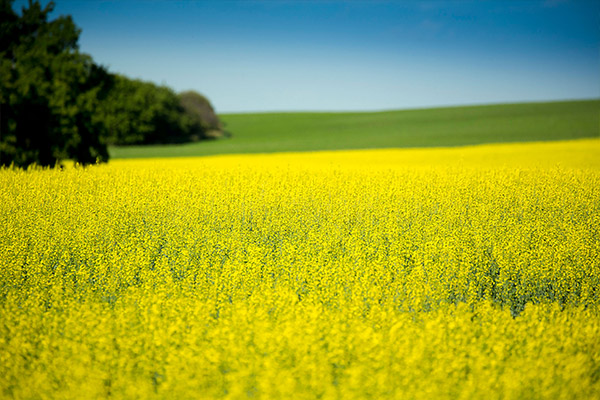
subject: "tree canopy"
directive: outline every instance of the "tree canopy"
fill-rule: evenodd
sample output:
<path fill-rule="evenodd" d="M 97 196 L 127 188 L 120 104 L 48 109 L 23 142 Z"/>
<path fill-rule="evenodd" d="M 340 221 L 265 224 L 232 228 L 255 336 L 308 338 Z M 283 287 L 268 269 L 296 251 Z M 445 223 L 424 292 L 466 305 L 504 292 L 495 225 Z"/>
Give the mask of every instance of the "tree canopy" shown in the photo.
<path fill-rule="evenodd" d="M 184 118 L 184 112 L 177 96 L 170 88 L 139 80 L 135 80 L 119 75 L 113 75 L 114 84 L 107 96 L 101 103 L 96 117 L 106 126 L 106 142 L 110 144 L 125 145 L 136 144 L 175 143 L 188 141 L 190 134 L 188 125 Z"/>
<path fill-rule="evenodd" d="M 170 88 L 139 80 L 131 79 L 121 75 L 113 75 L 114 84 L 106 98 L 102 101 L 97 113 L 97 117 L 106 127 L 106 142 L 111 145 L 131 145 L 136 144 L 179 143 L 199 140 L 221 136 L 222 125 L 212 106 L 206 97 L 194 91 L 187 91 L 178 95 Z"/>
<path fill-rule="evenodd" d="M 179 99 L 186 115 L 191 132 L 206 138 L 215 138 L 223 135 L 223 126 L 209 100 L 201 94 L 191 90 L 179 93 Z"/>
<path fill-rule="evenodd" d="M 95 64 L 90 56 L 80 53 L 78 49 L 79 30 L 70 16 L 63 16 L 48 22 L 48 17 L 55 5 L 51 1 L 44 7 L 37 1 L 30 1 L 28 7 L 23 7 L 21 16 L 12 9 L 12 0 L 0 0 L 0 165 L 13 165 L 23 167 L 32 164 L 51 166 L 67 158 L 86 164 L 109 160 L 106 146 L 102 141 L 104 126 L 94 115 L 97 105 L 110 89 L 112 78 L 104 68 Z"/>
<path fill-rule="evenodd" d="M 78 43 L 80 31 L 70 16 L 62 16 L 50 21 L 49 16 L 54 7 L 53 1 L 43 8 L 38 0 L 30 0 L 28 6 L 19 14 L 13 10 L 13 0 L 0 0 L 0 165 L 14 165 L 21 168 L 33 164 L 52 166 L 65 159 L 72 159 L 82 164 L 108 161 L 107 145 L 178 143 L 221 136 L 221 124 L 210 102 L 198 93 L 190 91 L 178 95 L 170 88 L 110 73 L 103 67 L 96 64 L 90 56 L 79 52 Z"/>

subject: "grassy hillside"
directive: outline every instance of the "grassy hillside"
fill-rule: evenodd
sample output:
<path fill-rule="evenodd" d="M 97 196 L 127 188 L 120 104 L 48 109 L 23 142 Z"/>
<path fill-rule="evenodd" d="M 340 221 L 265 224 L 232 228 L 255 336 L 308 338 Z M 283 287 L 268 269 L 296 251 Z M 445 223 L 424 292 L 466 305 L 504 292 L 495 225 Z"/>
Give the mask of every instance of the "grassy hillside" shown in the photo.
<path fill-rule="evenodd" d="M 221 116 L 234 137 L 215 141 L 179 145 L 115 147 L 110 149 L 110 155 L 115 158 L 194 156 L 234 153 L 253 153 L 373 148 L 450 146 L 485 143 L 559 140 L 600 136 L 600 100 L 563 102 L 514 104 L 360 113 L 290 113 L 230 114 Z"/>

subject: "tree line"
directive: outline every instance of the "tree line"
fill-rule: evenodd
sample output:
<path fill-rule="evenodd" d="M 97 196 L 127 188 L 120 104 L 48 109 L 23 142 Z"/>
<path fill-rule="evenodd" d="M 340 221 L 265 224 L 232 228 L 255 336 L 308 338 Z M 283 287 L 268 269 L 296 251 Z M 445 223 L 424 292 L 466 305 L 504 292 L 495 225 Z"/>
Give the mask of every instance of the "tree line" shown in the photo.
<path fill-rule="evenodd" d="M 223 127 L 208 99 L 196 92 L 190 91 L 177 94 L 169 88 L 111 73 L 104 67 L 95 63 L 90 56 L 79 51 L 78 42 L 81 31 L 68 15 L 49 20 L 49 15 L 55 7 L 52 1 L 44 7 L 36 0 L 23 7 L 20 14 L 13 9 L 13 0 L 0 0 L 0 165 L 23 167 L 30 165 L 55 166 L 67 158 L 82 164 L 88 164 L 108 161 L 107 145 L 178 143 L 214 138 L 223 135 Z"/>

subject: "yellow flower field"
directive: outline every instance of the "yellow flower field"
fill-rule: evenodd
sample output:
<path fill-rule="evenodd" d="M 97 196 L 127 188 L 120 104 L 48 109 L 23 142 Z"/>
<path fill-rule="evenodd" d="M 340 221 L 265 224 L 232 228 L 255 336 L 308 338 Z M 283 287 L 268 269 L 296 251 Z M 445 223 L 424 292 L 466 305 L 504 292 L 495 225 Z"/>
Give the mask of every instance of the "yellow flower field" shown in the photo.
<path fill-rule="evenodd" d="M 60 170 L 0 171 L 0 398 L 33 399 L 434 399 L 600 399 L 600 139 L 565 142 L 497 145 L 441 149 L 381 150 L 111 161 L 108 165 Z"/>

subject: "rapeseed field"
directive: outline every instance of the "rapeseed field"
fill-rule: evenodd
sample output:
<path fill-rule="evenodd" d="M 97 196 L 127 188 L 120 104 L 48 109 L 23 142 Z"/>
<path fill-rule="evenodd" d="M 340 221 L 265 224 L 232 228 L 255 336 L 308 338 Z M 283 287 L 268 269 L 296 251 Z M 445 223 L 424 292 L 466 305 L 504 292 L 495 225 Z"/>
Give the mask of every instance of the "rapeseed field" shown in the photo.
<path fill-rule="evenodd" d="M 600 139 L 565 142 L 477 146 L 451 149 L 381 150 L 167 159 L 121 160 L 89 168 L 68 167 L 62 170 L 0 170 L 0 398 L 29 399 L 591 399 L 600 397 Z"/>

